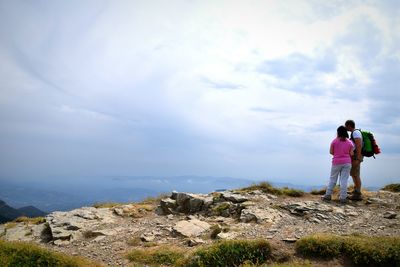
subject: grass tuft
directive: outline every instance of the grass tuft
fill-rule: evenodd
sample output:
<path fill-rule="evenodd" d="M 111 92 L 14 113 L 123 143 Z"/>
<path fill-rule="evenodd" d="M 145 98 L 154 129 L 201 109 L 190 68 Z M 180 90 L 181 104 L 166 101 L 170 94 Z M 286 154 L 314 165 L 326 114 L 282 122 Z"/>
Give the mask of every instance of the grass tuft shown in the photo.
<path fill-rule="evenodd" d="M 240 189 L 239 190 L 239 191 L 244 192 L 248 192 L 258 190 L 263 191 L 261 192 L 271 194 L 278 195 L 284 195 L 294 197 L 300 197 L 304 195 L 304 191 L 296 189 L 286 187 L 282 188 L 277 188 L 273 186 L 268 182 L 261 182 L 257 184 L 253 184 L 247 187 Z"/>
<path fill-rule="evenodd" d="M 271 251 L 271 246 L 267 241 L 263 240 L 226 240 L 217 242 L 210 246 L 198 249 L 193 254 L 183 266 L 190 266 L 194 267 L 199 266 L 213 266 L 217 267 L 221 266 L 238 266 L 245 263 L 258 264 L 264 263 L 270 257 Z"/>
<path fill-rule="evenodd" d="M 185 252 L 181 249 L 177 247 L 165 246 L 160 247 L 151 248 L 143 249 L 135 249 L 131 251 L 126 255 L 128 259 L 135 264 L 147 264 L 156 266 L 165 265 L 176 265 L 177 261 L 184 258 Z"/>
<path fill-rule="evenodd" d="M 393 192 L 400 192 L 400 183 L 392 183 L 394 184 L 389 184 L 383 187 L 382 190 Z"/>
<path fill-rule="evenodd" d="M 296 251 L 300 254 L 307 257 L 316 257 L 328 259 L 344 255 L 350 259 L 354 264 L 364 266 L 400 266 L 400 237 L 374 237 L 358 235 L 356 236 L 339 236 L 324 234 L 317 234 L 311 236 L 302 238 L 296 242 Z"/>
<path fill-rule="evenodd" d="M 96 266 L 100 267 L 101 265 L 97 263 L 89 261 L 85 259 L 78 257 L 73 257 L 69 256 L 59 253 L 50 251 L 46 249 L 40 247 L 34 244 L 23 242 L 12 242 L 4 241 L 0 240 L 0 266 L 4 267 L 25 266 L 46 266 L 69 267 L 92 267 Z"/>
<path fill-rule="evenodd" d="M 14 222 L 22 222 L 28 224 L 34 224 L 36 225 L 47 222 L 45 221 L 47 220 L 43 217 L 35 217 L 31 218 L 29 217 L 23 216 L 15 219 Z"/>

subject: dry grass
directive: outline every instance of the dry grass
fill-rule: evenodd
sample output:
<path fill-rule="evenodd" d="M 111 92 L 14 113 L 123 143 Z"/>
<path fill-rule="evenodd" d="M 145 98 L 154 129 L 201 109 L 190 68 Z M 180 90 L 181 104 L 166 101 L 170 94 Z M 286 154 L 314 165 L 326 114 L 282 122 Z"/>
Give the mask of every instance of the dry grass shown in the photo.
<path fill-rule="evenodd" d="M 47 220 L 43 217 L 36 217 L 32 218 L 24 216 L 14 219 L 16 220 L 13 221 L 18 223 L 21 222 L 27 224 L 34 224 L 36 225 L 47 222 L 45 221 Z"/>
<path fill-rule="evenodd" d="M 305 193 L 304 191 L 296 189 L 286 187 L 282 188 L 278 188 L 274 187 L 268 182 L 259 182 L 261 183 L 251 185 L 247 187 L 239 189 L 238 191 L 241 192 L 249 192 L 259 190 L 265 193 L 276 195 L 282 195 L 294 197 L 302 197 Z"/>

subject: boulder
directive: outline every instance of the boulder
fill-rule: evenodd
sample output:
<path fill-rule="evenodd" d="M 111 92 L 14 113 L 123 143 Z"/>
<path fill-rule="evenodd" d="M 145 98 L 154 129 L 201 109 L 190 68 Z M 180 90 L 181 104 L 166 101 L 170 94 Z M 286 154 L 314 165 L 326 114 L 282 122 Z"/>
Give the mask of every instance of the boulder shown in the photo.
<path fill-rule="evenodd" d="M 185 220 L 177 222 L 175 226 L 173 227 L 173 231 L 178 234 L 187 237 L 196 237 L 200 235 L 211 228 L 209 223 L 194 219 L 188 220 L 190 221 Z"/>
<path fill-rule="evenodd" d="M 170 214 L 174 213 L 177 207 L 177 201 L 171 198 L 165 198 L 167 199 L 162 199 L 159 206 L 161 210 L 162 211 L 160 215 L 162 214 L 163 215 Z"/>
<path fill-rule="evenodd" d="M 223 198 L 228 201 L 235 203 L 241 203 L 247 201 L 249 199 L 240 194 L 228 192 L 221 192 L 222 198 Z"/>
<path fill-rule="evenodd" d="M 383 214 L 384 218 L 391 219 L 392 219 L 396 218 L 397 214 L 397 213 L 392 211 L 388 211 Z"/>

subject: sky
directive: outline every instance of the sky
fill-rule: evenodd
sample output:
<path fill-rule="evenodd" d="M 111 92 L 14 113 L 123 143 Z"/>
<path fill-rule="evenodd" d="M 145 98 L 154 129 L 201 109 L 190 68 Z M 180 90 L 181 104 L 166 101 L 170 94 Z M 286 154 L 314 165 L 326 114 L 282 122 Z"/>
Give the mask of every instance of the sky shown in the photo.
<path fill-rule="evenodd" d="M 400 92 L 398 87 L 400 74 L 400 5 L 398 1 L 324 1 L 320 0 L 198 1 L 194 0 L 176 1 L 91 1 L 87 0 L 55 1 L 18 1 L 0 0 L 0 179 L 53 181 L 83 177 L 94 180 L 101 176 L 177 176 L 181 175 L 218 176 L 308 184 L 323 184 L 328 181 L 331 163 L 329 147 L 338 127 L 348 119 L 355 120 L 357 128 L 373 132 L 383 152 L 375 158 L 364 159 L 361 172 L 363 186 L 381 185 L 400 181 L 399 169 L 400 155 Z"/>

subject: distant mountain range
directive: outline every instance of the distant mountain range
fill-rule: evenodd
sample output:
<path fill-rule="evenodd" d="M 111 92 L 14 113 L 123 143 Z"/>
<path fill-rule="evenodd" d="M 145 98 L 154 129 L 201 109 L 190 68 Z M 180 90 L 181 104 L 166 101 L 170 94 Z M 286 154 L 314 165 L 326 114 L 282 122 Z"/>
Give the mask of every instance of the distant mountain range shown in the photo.
<path fill-rule="evenodd" d="M 0 201 L 0 223 L 4 223 L 15 219 L 22 216 L 31 217 L 37 217 L 44 216 L 48 213 L 46 213 L 33 206 L 28 206 L 20 208 L 17 209 L 10 206 L 5 202 L 1 200 Z"/>
<path fill-rule="evenodd" d="M 42 211 L 48 212 L 57 211 L 65 211 L 85 206 L 89 206 L 99 202 L 135 202 L 140 201 L 148 197 L 154 197 L 164 193 L 169 193 L 174 190 L 181 192 L 204 193 L 214 192 L 213 191 L 234 189 L 244 187 L 259 181 L 227 177 L 193 176 L 185 176 L 166 177 L 146 176 L 119 176 L 71 179 L 55 180 L 41 180 L 18 182 L 0 179 L 0 199 L 6 201 L 9 205 L 18 209 L 24 209 L 28 206 L 32 205 Z M 273 186 L 280 187 L 286 186 L 292 188 L 300 189 L 307 192 L 313 189 L 320 189 L 324 187 L 323 185 L 314 186 L 298 185 L 287 183 L 271 182 Z"/>

